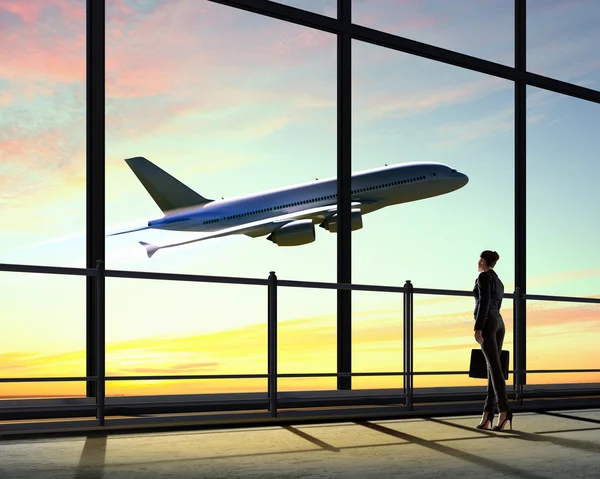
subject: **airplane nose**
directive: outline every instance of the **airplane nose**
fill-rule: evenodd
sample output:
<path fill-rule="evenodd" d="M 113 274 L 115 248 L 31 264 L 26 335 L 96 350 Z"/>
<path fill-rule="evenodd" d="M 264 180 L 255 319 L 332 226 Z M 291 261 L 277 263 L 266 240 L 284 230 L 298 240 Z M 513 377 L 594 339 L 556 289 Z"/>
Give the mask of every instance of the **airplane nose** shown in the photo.
<path fill-rule="evenodd" d="M 460 183 L 460 187 L 462 187 L 466 185 L 468 183 L 469 179 L 467 175 L 462 173 L 457 173 L 457 176 Z"/>

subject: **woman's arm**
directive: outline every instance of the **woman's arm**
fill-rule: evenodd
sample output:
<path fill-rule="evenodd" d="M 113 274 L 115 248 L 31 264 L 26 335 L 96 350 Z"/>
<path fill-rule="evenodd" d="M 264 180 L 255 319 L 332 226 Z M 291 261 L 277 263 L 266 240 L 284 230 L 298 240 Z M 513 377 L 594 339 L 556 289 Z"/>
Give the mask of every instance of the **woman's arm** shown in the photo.
<path fill-rule="evenodd" d="M 479 301 L 475 319 L 475 323 L 474 330 L 483 330 L 490 307 L 491 301 L 491 283 L 489 277 L 486 273 L 481 273 L 478 278 L 478 285 Z"/>

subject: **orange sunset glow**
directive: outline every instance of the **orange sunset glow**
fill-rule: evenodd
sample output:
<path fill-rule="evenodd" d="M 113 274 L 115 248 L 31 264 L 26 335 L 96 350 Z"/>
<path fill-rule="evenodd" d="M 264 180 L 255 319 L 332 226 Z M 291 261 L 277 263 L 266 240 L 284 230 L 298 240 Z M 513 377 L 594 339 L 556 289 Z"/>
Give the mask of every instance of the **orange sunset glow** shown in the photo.
<path fill-rule="evenodd" d="M 130 341 L 107 343 L 107 376 L 211 374 L 265 374 L 267 369 L 266 324 L 255 325 L 219 333 L 180 336 L 146 337 Z M 595 305 L 578 305 L 557 307 L 548 302 L 531 304 L 528 311 L 528 369 L 575 369 L 588 358 L 595 356 L 597 346 L 594 337 L 600 327 L 600 309 Z M 469 349 L 478 347 L 472 338 L 472 324 L 468 311 L 437 315 L 425 318 L 418 314 L 419 301 L 416 301 L 414 351 L 415 371 L 435 371 L 468 370 Z M 279 324 L 279 373 L 335 372 L 335 351 L 336 332 L 334 316 L 325 315 L 285 321 Z M 402 307 L 397 310 L 362 313 L 353 326 L 353 372 L 402 371 Z M 107 382 L 107 395 L 134 395 L 189 394 L 227 392 L 266 392 L 266 379 L 225 380 L 113 381 Z M 83 349 L 49 355 L 34 351 L 2 354 L 2 363 L 13 365 L 3 369 L 3 376 L 34 377 L 83 375 L 85 356 Z M 1 397 L 60 396 L 84 396 L 81 383 L 1 384 Z M 335 389 L 335 378 L 285 378 L 278 381 L 280 391 Z M 480 380 L 459 376 L 415 376 L 415 387 L 464 386 L 485 384 Z M 599 374 L 582 374 L 541 374 L 529 376 L 529 384 L 598 382 Z M 354 378 L 355 388 L 402 388 L 402 378 Z M 504 348 L 512 352 L 512 310 L 505 306 L 503 316 L 508 329 Z M 579 318 L 575 326 L 568 321 L 571 317 Z M 566 353 L 576 349 L 578 354 Z"/>

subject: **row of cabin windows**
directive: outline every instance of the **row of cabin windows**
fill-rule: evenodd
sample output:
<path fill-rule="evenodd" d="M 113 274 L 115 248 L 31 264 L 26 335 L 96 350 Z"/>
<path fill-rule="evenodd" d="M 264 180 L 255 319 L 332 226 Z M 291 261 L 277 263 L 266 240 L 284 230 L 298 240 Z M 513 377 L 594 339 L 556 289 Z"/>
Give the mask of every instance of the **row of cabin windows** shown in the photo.
<path fill-rule="evenodd" d="M 223 219 L 227 220 L 250 216 L 256 214 L 270 212 L 276 210 L 324 200 L 337 198 L 337 194 L 313 198 L 308 200 L 286 204 L 280 206 L 267 208 L 225 217 Z M 379 189 L 402 184 L 406 184 L 415 182 L 425 180 L 427 176 L 420 176 L 418 177 L 412 178 L 364 188 L 352 190 L 352 194 Z M 220 221 L 222 219 L 218 218 L 216 219 L 209 220 L 202 222 L 205 224 L 212 224 Z"/>

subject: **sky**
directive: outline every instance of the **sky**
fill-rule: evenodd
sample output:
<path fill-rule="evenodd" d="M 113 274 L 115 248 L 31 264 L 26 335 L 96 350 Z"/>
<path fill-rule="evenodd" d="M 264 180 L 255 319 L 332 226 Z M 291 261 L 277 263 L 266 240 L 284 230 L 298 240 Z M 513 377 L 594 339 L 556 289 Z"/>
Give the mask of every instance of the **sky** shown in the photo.
<path fill-rule="evenodd" d="M 209 199 L 228 198 L 336 175 L 336 38 L 332 35 L 204 1 L 108 0 L 106 40 L 106 230 L 112 232 L 140 226 L 163 215 L 122 159 L 143 155 Z M 364 217 L 364 228 L 352 234 L 352 275 L 355 283 L 401 285 L 409 278 L 417 287 L 471 290 L 477 275 L 476 264 L 480 251 L 493 248 L 501 255 L 496 269 L 509 292 L 514 288 L 513 83 L 355 41 L 352 45 L 352 172 L 409 161 L 438 161 L 469 175 L 468 186 L 444 196 L 387 208 Z M 85 261 L 85 11 L 77 0 L 0 0 L 0 263 L 83 266 Z M 266 372 L 266 291 L 262 287 L 177 283 L 107 278 L 107 371 L 113 374 L 227 374 Z M 527 95 L 527 271 L 528 293 L 599 297 L 600 265 L 597 252 L 600 196 L 597 190 L 600 106 L 528 86 Z M 52 277 L 0 272 L 2 322 L 9 332 L 0 338 L 1 377 L 84 375 L 85 281 L 82 277 Z M 266 278 L 272 269 L 283 279 L 336 281 L 336 237 L 318 228 L 316 243 L 294 248 L 280 248 L 262 238 L 232 237 L 161 251 L 149 260 L 138 240 L 161 244 L 190 238 L 190 233 L 144 232 L 106 238 L 106 268 Z M 440 1 L 368 1 L 353 1 L 353 22 L 513 66 L 513 3 L 502 1 Z M 600 40 L 600 6 L 594 1 L 528 0 L 528 70 L 600 90 L 600 65 L 595 46 Z M 333 372 L 335 368 L 335 292 L 284 288 L 280 293 L 280 372 Z M 528 368 L 599 367 L 584 359 L 595 350 L 600 322 L 600 306 L 577 303 L 528 302 Z M 415 299 L 415 369 L 465 370 L 472 346 L 472 299 L 426 296 Z M 402 298 L 392 293 L 353 293 L 353 363 L 357 371 L 402 370 Z M 159 394 L 170 392 L 265 390 L 266 380 L 109 383 L 108 394 Z M 0 396 L 82 394 L 82 384 L 0 384 Z M 481 384 L 464 376 L 417 377 L 415 386 Z M 280 381 L 281 390 L 335 388 L 335 379 Z M 335 17 L 334 0 L 280 2 Z M 531 375 L 535 383 L 596 381 L 599 375 Z M 356 387 L 396 387 L 402 379 L 354 379 Z M 512 351 L 512 304 L 504 302 L 508 349 Z"/>

